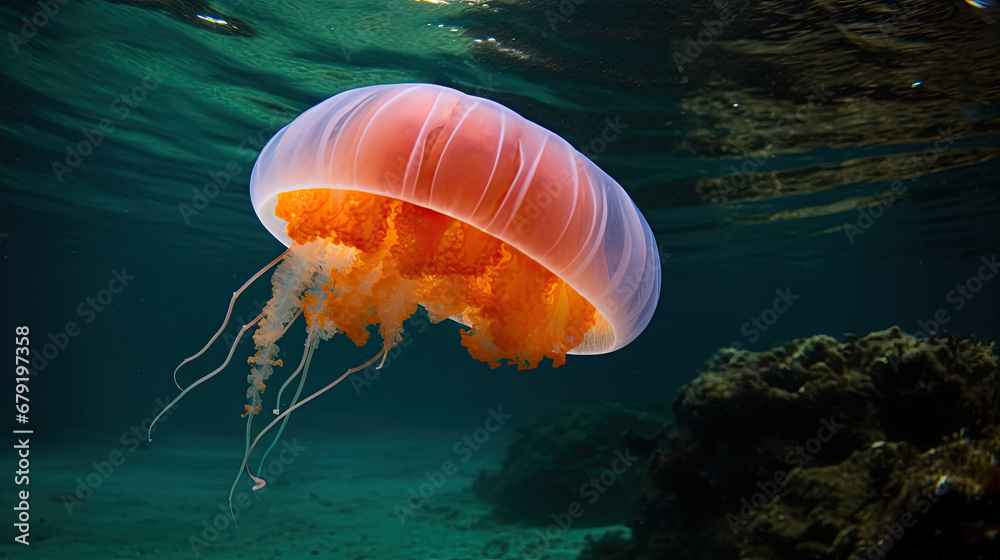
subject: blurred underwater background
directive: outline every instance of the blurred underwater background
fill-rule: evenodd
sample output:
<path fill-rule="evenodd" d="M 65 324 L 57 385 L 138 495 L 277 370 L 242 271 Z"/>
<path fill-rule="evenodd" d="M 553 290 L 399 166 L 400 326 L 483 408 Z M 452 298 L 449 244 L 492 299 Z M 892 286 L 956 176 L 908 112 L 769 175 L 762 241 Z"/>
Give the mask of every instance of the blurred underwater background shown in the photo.
<path fill-rule="evenodd" d="M 0 178 L 3 327 L 13 354 L 18 326 L 30 326 L 30 473 L 21 474 L 17 410 L 9 410 L 2 498 L 7 513 L 1 553 L 13 558 L 637 559 L 1000 559 L 1000 374 L 994 341 L 1000 339 L 1000 142 L 1000 9 L 993 0 L 640 0 L 632 3 L 579 0 L 280 0 L 8 0 L 0 9 L 3 25 Z M 378 370 L 362 372 L 296 412 L 265 465 L 270 484 L 255 496 L 245 476 L 235 488 L 233 517 L 226 499 L 244 453 L 247 340 L 236 347 L 230 368 L 189 394 L 157 424 L 155 445 L 144 442 L 149 423 L 178 392 L 170 373 L 217 331 L 232 292 L 284 249 L 256 219 L 248 194 L 251 167 L 266 141 L 308 107 L 350 88 L 400 82 L 429 82 L 494 100 L 563 137 L 621 184 L 653 228 L 663 268 L 659 308 L 643 334 L 624 349 L 524 371 L 477 362 L 460 343 L 458 323 L 412 318 L 412 337 Z M 178 380 L 187 386 L 222 362 L 235 335 L 270 296 L 263 278 L 239 302 L 223 338 L 204 357 L 180 370 Z M 314 390 L 370 357 L 372 351 L 334 338 L 313 357 Z M 305 330 L 293 324 L 281 345 L 286 363 L 297 362 Z"/>

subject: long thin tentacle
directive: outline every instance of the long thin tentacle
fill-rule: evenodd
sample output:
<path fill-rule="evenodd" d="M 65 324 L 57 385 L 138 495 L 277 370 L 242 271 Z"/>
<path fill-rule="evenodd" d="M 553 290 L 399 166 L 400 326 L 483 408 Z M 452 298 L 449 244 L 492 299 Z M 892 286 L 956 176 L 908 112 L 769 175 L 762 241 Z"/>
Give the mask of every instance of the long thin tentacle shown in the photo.
<path fill-rule="evenodd" d="M 224 331 L 230 318 L 235 302 L 240 294 L 269 269 L 273 267 L 285 257 L 291 249 L 289 248 L 245 282 L 238 290 L 233 293 L 226 315 L 221 327 L 202 349 L 198 352 L 182 361 L 175 369 L 173 376 L 175 384 L 179 389 L 183 389 L 177 380 L 177 374 L 180 368 L 187 363 L 196 359 L 204 353 Z"/>
<path fill-rule="evenodd" d="M 238 523 L 236 519 L 232 504 L 232 498 L 236 487 L 242 475 L 243 465 L 241 465 L 230 491 L 229 496 L 229 509 L 236 528 L 238 528 Z M 249 452 L 252 422 L 253 418 L 257 415 L 253 414 L 247 414 L 246 432 L 245 434 L 246 444 L 245 448 L 247 455 Z"/>
<path fill-rule="evenodd" d="M 298 367 L 286 381 L 282 385 L 279 391 L 276 406 L 273 413 L 278 414 L 278 407 L 280 407 L 281 396 L 285 388 L 290 382 L 290 381 L 296 377 L 301 370 L 306 357 L 305 351 Z M 278 338 L 281 339 L 290 327 L 302 313 L 302 308 L 300 308 L 291 319 L 285 327 L 281 334 Z M 309 341 L 307 339 L 306 347 L 308 348 Z"/>
<path fill-rule="evenodd" d="M 266 483 L 263 479 L 252 474 L 249 470 L 247 459 L 253 448 L 265 433 L 278 422 L 295 410 L 332 388 L 338 384 L 350 375 L 372 364 L 390 349 L 387 344 L 383 349 L 370 360 L 359 366 L 350 369 L 334 381 L 314 393 L 301 401 L 290 407 L 270 422 L 256 437 L 250 447 L 244 460 L 247 473 L 256 484 L 252 490 L 257 490 L 264 487 Z"/>
<path fill-rule="evenodd" d="M 280 414 L 280 409 L 281 397 L 285 389 L 298 375 L 302 371 L 307 359 L 311 356 L 312 350 L 312 345 L 317 331 L 310 331 L 305 344 L 305 349 L 299 365 L 296 369 L 280 387 L 277 397 L 277 401 L 273 412 L 275 415 Z"/>
<path fill-rule="evenodd" d="M 241 464 L 233 483 L 229 495 L 229 502 L 230 512 L 235 524 L 238 526 L 232 505 L 233 495 L 241 477 L 244 468 L 245 462 L 249 460 L 251 429 L 251 422 L 255 414 L 248 414 L 246 433 L 246 440 L 244 460 L 244 464 Z M 305 344 L 305 350 L 299 365 L 289 380 L 298 374 L 304 368 L 308 371 L 308 365 L 314 349 L 313 341 L 315 340 L 316 331 L 310 331 Z M 261 465 L 269 452 L 270 452 L 284 428 L 284 422 L 277 435 L 261 460 Z M 298 398 L 305 380 L 304 374 L 294 398 Z M 289 323 L 289 325 L 294 322 L 301 312 L 301 308 Z M 285 419 L 287 422 L 287 415 Z"/>
<path fill-rule="evenodd" d="M 215 370 L 199 379 L 186 388 L 166 406 L 159 413 L 154 419 L 149 428 L 147 436 L 147 441 L 152 444 L 151 433 L 157 421 L 171 408 L 188 393 L 196 387 L 214 376 L 223 370 L 228 365 L 232 358 L 239 341 L 245 332 L 263 318 L 263 312 L 252 321 L 244 325 L 239 332 L 233 344 L 225 361 Z"/>
<path fill-rule="evenodd" d="M 299 365 L 302 371 L 302 375 L 297 388 L 290 402 L 290 407 L 295 405 L 299 398 L 304 387 L 308 373 L 312 357 L 316 347 L 313 341 L 316 335 L 316 331 L 311 331 L 307 339 L 303 363 Z M 257 476 L 259 477 L 267 457 L 279 440 L 291 415 L 286 415 L 278 429 L 270 445 L 264 453 L 260 461 L 257 472 Z M 277 409 L 275 413 L 278 414 Z"/>

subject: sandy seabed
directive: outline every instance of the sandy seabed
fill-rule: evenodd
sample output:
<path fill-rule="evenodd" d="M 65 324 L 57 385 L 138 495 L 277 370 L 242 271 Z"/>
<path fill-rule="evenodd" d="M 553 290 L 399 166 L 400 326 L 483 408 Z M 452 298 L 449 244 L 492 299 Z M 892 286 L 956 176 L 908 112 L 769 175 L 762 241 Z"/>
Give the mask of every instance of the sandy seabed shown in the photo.
<path fill-rule="evenodd" d="M 239 464 L 244 443 L 237 438 L 173 433 L 156 438 L 154 446 L 130 446 L 114 440 L 100 441 L 88 436 L 52 441 L 41 434 L 33 435 L 29 547 L 14 543 L 15 529 L 2 547 L 10 559 L 120 559 L 231 558 L 245 560 L 282 558 L 496 560 L 530 559 L 569 560 L 576 558 L 588 534 L 598 539 L 608 528 L 562 529 L 535 553 L 526 555 L 522 549 L 539 539 L 538 528 L 498 523 L 492 519 L 491 506 L 479 500 L 470 488 L 480 469 L 498 470 L 503 457 L 504 442 L 492 441 L 473 453 L 455 454 L 456 434 L 424 432 L 400 432 L 369 434 L 297 431 L 286 435 L 265 462 L 267 486 L 254 495 L 245 475 L 233 494 L 238 528 L 229 515 L 228 494 Z M 411 491 L 428 493 L 432 486 L 426 473 L 438 483 L 426 500 L 411 499 Z M 448 472 L 446 461 L 455 463 Z"/>

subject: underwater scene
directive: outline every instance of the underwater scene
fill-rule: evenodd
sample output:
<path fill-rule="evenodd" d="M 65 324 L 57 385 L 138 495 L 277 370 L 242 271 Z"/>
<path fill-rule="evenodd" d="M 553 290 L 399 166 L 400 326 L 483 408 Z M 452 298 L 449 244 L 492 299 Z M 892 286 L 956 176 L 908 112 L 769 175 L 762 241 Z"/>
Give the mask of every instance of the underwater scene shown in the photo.
<path fill-rule="evenodd" d="M 1000 560 L 1000 5 L 991 0 L 8 0 L 0 8 L 4 45 L 0 46 L 0 269 L 4 370 L 0 559 L 659 560 Z"/>

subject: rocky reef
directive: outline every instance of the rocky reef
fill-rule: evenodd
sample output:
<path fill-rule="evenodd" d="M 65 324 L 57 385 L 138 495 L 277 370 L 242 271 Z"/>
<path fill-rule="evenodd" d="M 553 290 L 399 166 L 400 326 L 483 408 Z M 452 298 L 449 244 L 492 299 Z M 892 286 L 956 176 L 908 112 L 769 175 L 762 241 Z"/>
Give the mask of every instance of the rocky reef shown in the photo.
<path fill-rule="evenodd" d="M 500 472 L 495 474 L 481 472 L 473 488 L 481 499 L 493 504 L 497 519 L 506 522 L 518 521 L 537 526 L 551 525 L 562 519 L 576 527 L 611 525 L 625 521 L 638 507 L 637 497 L 644 484 L 652 440 L 666 425 L 668 411 L 663 409 L 646 410 L 614 404 L 606 404 L 594 407 L 563 407 L 550 409 L 519 428 L 508 450 Z"/>
<path fill-rule="evenodd" d="M 915 338 L 894 327 L 862 337 L 847 335 L 842 343 L 825 335 L 794 341 L 762 353 L 720 349 L 700 376 L 682 389 L 674 405 L 676 422 L 651 453 L 641 506 L 630 522 L 631 540 L 611 535 L 590 544 L 581 559 L 646 559 L 672 557 L 729 560 L 854 560 L 948 558 L 1000 558 L 1000 370 L 991 344 L 973 339 Z"/>

